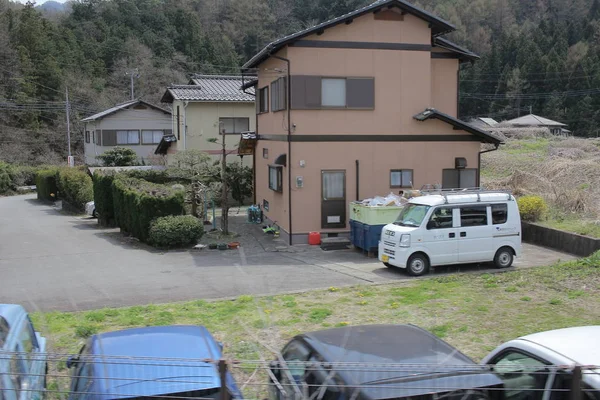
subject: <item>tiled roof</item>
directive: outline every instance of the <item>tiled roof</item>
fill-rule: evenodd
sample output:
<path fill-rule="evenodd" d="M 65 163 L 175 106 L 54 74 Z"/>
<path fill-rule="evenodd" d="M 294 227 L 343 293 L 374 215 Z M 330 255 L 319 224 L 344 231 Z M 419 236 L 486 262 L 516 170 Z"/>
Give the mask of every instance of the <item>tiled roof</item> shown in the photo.
<path fill-rule="evenodd" d="M 191 82 L 195 84 L 187 85 L 173 85 L 168 87 L 166 92 L 161 100 L 163 102 L 171 102 L 175 100 L 200 101 L 225 102 L 255 102 L 254 88 L 249 88 L 245 92 L 240 89 L 244 82 L 241 76 L 213 75 L 194 75 Z"/>
<path fill-rule="evenodd" d="M 562 123 L 532 114 L 530 114 L 511 120 L 505 121 L 505 124 L 511 125 L 526 126 L 568 126 Z"/>
<path fill-rule="evenodd" d="M 88 117 L 82 120 L 82 122 L 88 122 L 100 119 L 105 117 L 109 115 L 139 103 L 146 105 L 152 108 L 163 112 L 171 115 L 171 112 L 146 102 L 139 100 L 132 100 L 127 102 L 122 103 L 103 111 Z"/>

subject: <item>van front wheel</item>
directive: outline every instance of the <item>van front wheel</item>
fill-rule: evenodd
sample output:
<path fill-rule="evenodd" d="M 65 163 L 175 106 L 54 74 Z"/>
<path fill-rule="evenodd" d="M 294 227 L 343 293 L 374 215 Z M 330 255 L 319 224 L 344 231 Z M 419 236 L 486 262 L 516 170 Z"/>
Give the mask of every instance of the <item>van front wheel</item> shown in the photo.
<path fill-rule="evenodd" d="M 410 275 L 415 276 L 420 276 L 424 275 L 428 273 L 430 268 L 429 261 L 425 255 L 421 253 L 418 253 L 411 255 L 407 262 L 407 270 Z"/>
<path fill-rule="evenodd" d="M 502 269 L 509 268 L 512 264 L 514 259 L 513 250 L 508 247 L 501 247 L 496 253 L 494 259 L 494 263 L 497 268 Z"/>

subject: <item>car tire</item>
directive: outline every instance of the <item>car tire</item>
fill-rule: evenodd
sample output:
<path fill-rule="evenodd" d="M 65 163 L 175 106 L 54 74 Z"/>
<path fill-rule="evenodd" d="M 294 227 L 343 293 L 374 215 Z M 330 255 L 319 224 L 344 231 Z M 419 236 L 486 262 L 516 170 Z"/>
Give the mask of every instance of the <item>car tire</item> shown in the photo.
<path fill-rule="evenodd" d="M 504 269 L 508 268 L 512 266 L 514 260 L 514 256 L 513 251 L 510 247 L 501 247 L 496 253 L 494 259 L 494 264 L 496 268 L 500 269 Z"/>
<path fill-rule="evenodd" d="M 412 276 L 420 276 L 424 275 L 428 273 L 430 268 L 430 264 L 428 258 L 422 253 L 418 253 L 411 255 L 407 262 L 407 272 Z"/>

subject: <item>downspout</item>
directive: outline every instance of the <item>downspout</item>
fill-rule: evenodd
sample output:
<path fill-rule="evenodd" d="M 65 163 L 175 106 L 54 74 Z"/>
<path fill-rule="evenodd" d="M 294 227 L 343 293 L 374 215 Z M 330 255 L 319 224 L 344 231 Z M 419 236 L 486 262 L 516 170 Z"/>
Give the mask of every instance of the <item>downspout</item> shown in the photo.
<path fill-rule="evenodd" d="M 355 160 L 356 170 L 356 201 L 358 201 L 360 200 L 359 193 L 359 160 Z"/>
<path fill-rule="evenodd" d="M 189 105 L 189 101 L 184 101 L 183 105 L 184 105 L 183 109 L 184 113 L 184 127 L 183 144 L 183 149 L 184 151 L 187 150 L 187 114 L 186 110 L 188 105 Z"/>
<path fill-rule="evenodd" d="M 496 143 L 495 148 L 482 151 L 478 152 L 478 164 L 477 183 L 477 187 L 481 187 L 481 176 L 480 178 L 481 172 L 481 156 L 482 154 L 487 153 L 498 150 L 499 146 L 499 144 L 497 144 Z"/>
<path fill-rule="evenodd" d="M 281 60 L 287 63 L 287 99 L 288 129 L 287 127 L 288 135 L 288 156 L 287 160 L 288 164 L 287 168 L 288 170 L 288 212 L 289 234 L 289 245 L 292 246 L 292 237 L 293 233 L 292 224 L 292 179 L 291 168 L 292 164 L 291 147 L 291 83 L 290 64 L 290 60 L 286 58 L 275 55 L 270 54 L 271 57 Z"/>

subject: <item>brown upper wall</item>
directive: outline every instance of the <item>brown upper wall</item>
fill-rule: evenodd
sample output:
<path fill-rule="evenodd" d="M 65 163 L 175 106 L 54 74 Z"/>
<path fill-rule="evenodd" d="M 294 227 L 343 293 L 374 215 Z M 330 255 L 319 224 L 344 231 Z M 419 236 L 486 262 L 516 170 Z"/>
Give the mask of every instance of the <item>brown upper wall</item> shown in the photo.
<path fill-rule="evenodd" d="M 432 103 L 432 107 L 437 109 L 453 117 L 458 117 L 458 79 L 459 61 L 456 59 L 439 59 L 431 58 L 431 76 L 432 82 L 431 87 L 432 91 L 431 95 Z"/>

